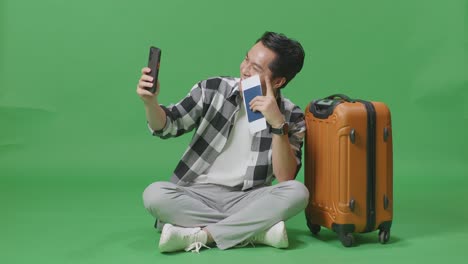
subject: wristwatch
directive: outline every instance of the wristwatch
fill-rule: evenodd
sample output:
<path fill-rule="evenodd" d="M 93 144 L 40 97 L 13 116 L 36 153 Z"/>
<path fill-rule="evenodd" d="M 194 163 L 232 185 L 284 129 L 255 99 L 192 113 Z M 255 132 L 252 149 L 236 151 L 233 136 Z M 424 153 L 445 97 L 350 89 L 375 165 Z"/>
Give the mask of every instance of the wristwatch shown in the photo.
<path fill-rule="evenodd" d="M 287 135 L 289 131 L 289 126 L 287 122 L 283 122 L 279 128 L 274 128 L 270 126 L 270 131 L 272 134 L 283 135 Z"/>

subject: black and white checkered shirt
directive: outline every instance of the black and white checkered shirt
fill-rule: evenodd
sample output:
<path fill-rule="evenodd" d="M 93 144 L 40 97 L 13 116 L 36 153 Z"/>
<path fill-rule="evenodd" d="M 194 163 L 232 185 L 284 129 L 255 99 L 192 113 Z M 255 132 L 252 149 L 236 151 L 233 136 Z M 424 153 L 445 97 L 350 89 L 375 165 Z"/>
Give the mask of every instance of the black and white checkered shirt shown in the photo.
<path fill-rule="evenodd" d="M 153 135 L 165 139 L 182 135 L 196 129 L 193 138 L 178 164 L 170 180 L 177 184 L 186 186 L 191 184 L 195 178 L 204 173 L 213 163 L 225 146 L 238 112 L 243 103 L 238 87 L 240 79 L 228 77 L 214 77 L 200 82 L 193 86 L 189 94 L 178 103 L 167 107 L 161 106 L 164 110 L 167 117 L 165 126 L 162 130 L 156 131 L 151 130 Z M 271 185 L 274 177 L 272 166 L 272 136 L 269 128 L 256 133 L 253 137 L 250 155 L 242 189 L 246 190 L 259 185 Z M 302 110 L 287 99 L 280 95 L 277 100 L 281 111 L 289 125 L 289 140 L 296 157 L 297 167 L 296 176 L 301 166 L 302 147 L 305 130 L 304 114 Z"/>

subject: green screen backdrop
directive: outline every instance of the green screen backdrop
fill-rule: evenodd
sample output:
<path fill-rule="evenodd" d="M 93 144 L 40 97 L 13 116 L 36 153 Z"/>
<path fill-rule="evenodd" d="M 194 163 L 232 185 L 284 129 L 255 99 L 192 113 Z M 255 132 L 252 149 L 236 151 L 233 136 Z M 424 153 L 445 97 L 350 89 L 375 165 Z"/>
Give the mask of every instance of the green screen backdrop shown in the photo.
<path fill-rule="evenodd" d="M 467 130 L 468 120 L 468 5 L 466 0 L 354 0 L 226 1 L 152 0 L 118 1 L 102 0 L 62 1 L 2 0 L 0 7 L 0 263 L 160 263 L 234 263 L 260 261 L 275 263 L 303 262 L 328 263 L 425 263 L 460 262 L 467 258 L 468 220 L 467 200 L 468 172 Z M 303 108 L 313 99 L 340 92 L 358 98 L 388 103 L 392 113 L 394 144 L 394 222 L 390 244 L 379 245 L 376 233 L 356 235 L 357 247 L 343 248 L 333 232 L 324 230 L 318 238 L 311 236 L 302 213 L 287 222 L 291 248 L 280 250 L 266 247 L 246 248 L 223 251 L 216 249 L 202 251 L 200 255 L 185 253 L 162 255 L 157 250 L 158 233 L 152 227 L 153 221 L 142 205 L 141 193 L 150 182 L 168 179 L 190 139 L 191 135 L 166 141 L 151 137 L 147 129 L 143 105 L 135 92 L 141 68 L 146 65 L 149 46 L 154 45 L 163 49 L 160 74 L 161 88 L 160 103 L 173 104 L 183 97 L 196 82 L 212 76 L 227 75 L 238 76 L 240 63 L 249 48 L 266 30 L 280 32 L 300 41 L 307 52 L 303 71 L 284 89 L 284 95 Z M 302 169 L 297 180 L 304 181 Z"/>

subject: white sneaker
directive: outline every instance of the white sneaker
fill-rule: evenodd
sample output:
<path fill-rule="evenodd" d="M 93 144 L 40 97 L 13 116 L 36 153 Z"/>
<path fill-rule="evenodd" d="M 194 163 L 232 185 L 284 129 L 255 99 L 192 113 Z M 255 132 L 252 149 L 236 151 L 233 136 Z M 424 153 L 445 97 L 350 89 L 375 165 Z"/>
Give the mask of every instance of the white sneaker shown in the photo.
<path fill-rule="evenodd" d="M 256 235 L 249 240 L 249 242 L 251 242 L 255 244 L 263 244 L 271 246 L 277 248 L 287 248 L 289 244 L 288 241 L 287 231 L 286 230 L 284 221 L 281 221 L 276 224 L 270 228 Z"/>
<path fill-rule="evenodd" d="M 210 248 L 205 245 L 207 242 L 207 232 L 202 231 L 200 227 L 194 228 L 187 228 L 177 227 L 170 224 L 165 224 L 162 230 L 159 243 L 159 248 L 160 252 L 171 252 L 183 250 L 188 251 L 199 253 L 199 250 L 203 247 Z"/>

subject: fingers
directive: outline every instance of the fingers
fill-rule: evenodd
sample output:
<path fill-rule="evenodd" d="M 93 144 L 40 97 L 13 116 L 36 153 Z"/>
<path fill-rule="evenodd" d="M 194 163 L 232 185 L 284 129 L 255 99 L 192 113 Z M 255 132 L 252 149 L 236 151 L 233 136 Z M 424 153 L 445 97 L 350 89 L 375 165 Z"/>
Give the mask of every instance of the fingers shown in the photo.
<path fill-rule="evenodd" d="M 140 81 L 154 82 L 153 81 L 153 77 L 149 75 L 142 75 L 140 79 Z"/>
<path fill-rule="evenodd" d="M 138 88 L 137 93 L 140 97 L 152 97 L 155 95 L 153 94 L 148 90 L 144 89 L 139 89 Z"/>
<path fill-rule="evenodd" d="M 136 93 L 142 97 L 153 97 L 158 94 L 159 90 L 159 81 L 157 82 L 157 86 L 156 91 L 154 94 L 148 90 L 154 85 L 150 82 L 140 81 L 138 84 Z"/>
<path fill-rule="evenodd" d="M 153 83 L 150 81 L 148 80 L 152 80 L 152 78 L 151 76 L 143 75 L 138 83 L 137 88 L 137 94 L 139 94 L 141 96 L 153 96 L 153 94 L 148 90 L 153 87 Z M 159 80 L 157 83 L 157 90 L 159 90 Z"/>
<path fill-rule="evenodd" d="M 275 96 L 274 93 L 271 83 L 271 80 L 269 76 L 267 75 L 265 76 L 266 92 L 266 96 L 270 96 L 273 97 Z"/>
<path fill-rule="evenodd" d="M 142 89 L 149 88 L 153 87 L 153 83 L 145 81 L 140 81 L 138 84 L 138 88 Z"/>
<path fill-rule="evenodd" d="M 151 69 L 147 67 L 143 67 L 141 71 L 142 74 L 138 82 L 136 92 L 140 97 L 143 101 L 148 102 L 152 100 L 155 100 L 156 97 L 159 92 L 159 80 L 158 80 L 156 85 L 157 85 L 156 91 L 154 94 L 148 90 L 153 87 L 153 83 L 154 79 L 149 74 L 151 71 Z"/>
<path fill-rule="evenodd" d="M 266 96 L 257 96 L 251 100 L 249 104 L 250 109 L 253 110 L 263 112 L 267 110 L 268 109 L 272 109 L 272 107 L 277 107 L 277 105 L 276 101 L 274 97 Z"/>
<path fill-rule="evenodd" d="M 153 77 L 149 75 L 145 74 L 149 71 L 148 70 L 150 71 L 150 69 L 146 67 L 142 69 L 142 73 L 143 73 L 139 80 L 137 88 L 141 89 L 150 88 L 153 86 Z"/>
<path fill-rule="evenodd" d="M 143 69 L 142 67 L 141 73 L 144 74 L 149 74 L 151 71 L 152 70 L 148 67 L 144 67 Z"/>
<path fill-rule="evenodd" d="M 250 101 L 249 106 L 252 111 L 258 111 L 262 112 L 267 102 L 265 101 L 265 97 L 263 96 L 256 96 L 255 98 Z"/>

